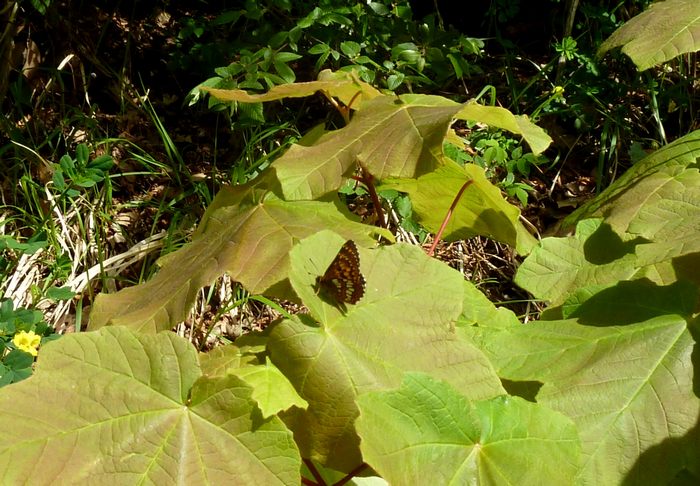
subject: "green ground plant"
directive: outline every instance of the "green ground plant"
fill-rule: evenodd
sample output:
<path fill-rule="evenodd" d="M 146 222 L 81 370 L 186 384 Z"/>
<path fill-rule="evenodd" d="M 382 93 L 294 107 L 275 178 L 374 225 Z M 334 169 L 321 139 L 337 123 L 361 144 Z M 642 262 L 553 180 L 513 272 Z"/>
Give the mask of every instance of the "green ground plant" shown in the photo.
<path fill-rule="evenodd" d="M 2 349 L 0 353 L 0 387 L 27 379 L 32 373 L 32 367 L 40 345 L 45 344 L 59 337 L 45 320 L 41 311 L 22 308 L 14 308 L 12 300 L 3 300 L 0 304 L 0 345 Z"/>
<path fill-rule="evenodd" d="M 273 161 L 254 166 L 260 174 L 217 192 L 190 242 L 159 260 L 159 271 L 145 283 L 96 298 L 86 332 L 71 334 L 40 348 L 34 377 L 4 388 L 0 396 L 0 462 L 5 482 L 97 483 L 329 484 L 372 474 L 392 484 L 518 484 L 636 484 L 697 483 L 700 478 L 700 405 L 697 374 L 700 201 L 700 130 L 696 130 L 640 159 L 631 170 L 563 221 L 562 235 L 536 241 L 520 222 L 520 210 L 507 202 L 478 163 L 468 163 L 453 124 L 490 127 L 472 162 L 495 160 L 515 173 L 523 156 L 501 133 L 519 137 L 538 155 L 552 140 L 527 117 L 472 101 L 461 104 L 441 96 L 382 93 L 351 72 L 323 72 L 315 82 L 278 84 L 262 95 L 233 89 L 208 89 L 209 96 L 240 107 L 323 94 L 340 112 L 347 125 L 337 129 L 314 127 Z M 450 242 L 478 234 L 509 245 L 525 257 L 515 281 L 548 305 L 539 321 L 523 325 L 511 311 L 496 306 L 458 272 L 412 245 L 393 242 L 381 204 L 375 204 L 377 227 L 364 224 L 340 202 L 343 197 L 385 194 L 395 207 L 410 205 L 411 214 L 425 229 Z M 304 306 L 309 312 L 284 315 L 261 332 L 254 332 L 205 353 L 170 329 L 185 318 L 202 289 L 224 273 L 250 291 L 233 300 L 283 298 Z M 363 293 L 356 302 L 330 300 L 320 285 L 348 240 L 354 241 L 359 253 L 354 284 L 363 281 Z M 15 347 L 36 350 L 34 337 L 22 335 Z M 18 310 L 3 304 L 4 322 L 16 323 Z M 26 374 L 27 357 L 15 354 L 14 369 Z M 450 155 L 444 148 L 448 142 L 459 148 Z"/>

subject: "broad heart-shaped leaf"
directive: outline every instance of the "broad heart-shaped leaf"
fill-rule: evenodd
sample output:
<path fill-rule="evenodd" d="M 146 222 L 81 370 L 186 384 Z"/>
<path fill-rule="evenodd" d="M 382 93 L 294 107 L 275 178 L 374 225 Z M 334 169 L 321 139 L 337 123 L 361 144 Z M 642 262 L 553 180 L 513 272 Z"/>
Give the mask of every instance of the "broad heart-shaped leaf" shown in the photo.
<path fill-rule="evenodd" d="M 519 254 L 527 254 L 537 242 L 519 221 L 519 210 L 504 199 L 499 189 L 486 179 L 483 169 L 473 164 L 468 164 L 463 167 L 448 159 L 443 159 L 443 165 L 436 170 L 417 179 L 390 179 L 383 182 L 381 189 L 392 189 L 409 193 L 414 212 L 420 222 L 431 232 L 438 232 L 451 206 L 465 184 L 469 183 L 451 215 L 443 236 L 444 240 L 455 241 L 477 235 L 488 236 L 514 247 Z"/>
<path fill-rule="evenodd" d="M 563 415 L 517 397 L 504 396 L 472 403 L 447 384 L 418 373 L 407 373 L 399 390 L 367 392 L 358 397 L 360 416 L 357 421 L 358 432 L 362 439 L 361 448 L 366 462 L 391 484 L 424 484 L 427 477 L 436 485 L 512 485 L 572 484 L 579 467 L 580 444 L 573 422 Z"/>
<path fill-rule="evenodd" d="M 375 178 L 396 177 L 415 177 L 435 169 L 442 151 L 442 143 L 454 116 L 460 109 L 462 105 L 442 97 L 423 95 L 404 95 L 400 97 L 379 96 L 363 104 L 346 127 L 325 134 L 312 146 L 294 145 L 273 164 L 285 200 L 306 200 L 318 198 L 333 191 L 337 191 L 345 177 L 355 170 L 359 161 Z"/>
<path fill-rule="evenodd" d="M 288 252 L 296 241 L 329 227 L 361 244 L 370 245 L 373 241 L 368 235 L 378 232 L 375 228 L 352 221 L 331 202 L 309 201 L 284 202 L 270 193 L 247 185 L 222 189 L 206 213 L 192 242 L 161 259 L 159 273 L 146 283 L 122 290 L 115 294 L 103 294 L 98 296 L 90 316 L 90 329 L 96 329 L 106 325 L 123 325 L 146 333 L 169 329 L 184 318 L 200 288 L 210 283 L 226 271 L 252 293 L 268 293 L 282 297 L 295 298 L 285 281 L 289 268 Z"/>
<path fill-rule="evenodd" d="M 316 277 L 323 272 L 343 243 L 343 238 L 319 234 L 305 240 L 291 251 L 292 270 L 290 281 L 315 317 L 322 317 L 319 324 L 309 316 L 299 316 L 276 324 L 270 331 L 268 349 L 272 360 L 294 385 L 298 392 L 309 404 L 308 411 L 295 410 L 282 416 L 294 433 L 302 455 L 340 471 L 349 471 L 362 462 L 353 423 L 358 413 L 354 398 L 362 392 L 397 387 L 405 371 L 421 371 L 447 381 L 471 399 L 489 398 L 502 394 L 503 390 L 489 363 L 476 348 L 456 337 L 453 324 L 461 310 L 463 295 L 463 276 L 442 263 L 427 257 L 419 248 L 401 244 L 370 251 L 359 248 L 361 269 L 366 279 L 365 295 L 356 305 L 346 304 L 344 312 L 330 305 L 314 294 L 313 285 Z"/>
<path fill-rule="evenodd" d="M 42 348 L 35 375 L 21 383 L 4 388 L 0 396 L 0 475 L 7 484 L 299 484 L 300 457 L 290 433 L 278 418 L 264 419 L 251 396 L 252 390 L 235 376 L 216 378 L 201 377 L 195 349 L 189 342 L 169 332 L 152 335 L 137 335 L 124 328 L 111 327 L 96 332 L 68 335 Z"/>
<path fill-rule="evenodd" d="M 464 328 L 488 355 L 499 370 L 500 377 L 515 381 L 538 381 L 544 383 L 537 397 L 537 401 L 572 418 L 578 427 L 582 442 L 584 459 L 580 482 L 584 484 L 667 484 L 684 467 L 692 470 L 700 467 L 698 420 L 700 416 L 700 400 L 693 390 L 694 366 L 698 366 L 697 358 L 690 358 L 695 344 L 684 319 L 671 315 L 625 326 L 596 327 L 582 326 L 572 320 L 539 322 L 508 329 L 470 327 Z"/>
<path fill-rule="evenodd" d="M 561 304 L 565 299 L 579 288 L 591 285 L 612 285 L 621 280 L 633 278 L 642 265 L 635 251 L 636 241 L 624 242 L 606 225 L 599 219 L 583 220 L 578 224 L 575 236 L 560 238 L 544 238 L 519 268 L 515 278 L 515 282 L 538 298 L 548 300 L 554 305 Z"/>
<path fill-rule="evenodd" d="M 339 188 L 344 177 L 350 174 L 360 164 L 379 180 L 389 177 L 414 178 L 429 173 L 442 164 L 442 146 L 454 117 L 463 116 L 472 118 L 482 116 L 489 122 L 522 135 L 539 150 L 544 149 L 550 140 L 542 130 L 524 117 L 516 117 L 503 108 L 484 107 L 474 104 L 461 105 L 442 97 L 422 95 L 403 95 L 399 97 L 378 96 L 362 104 L 348 125 L 342 129 L 327 133 L 311 146 L 294 145 L 274 163 L 284 199 L 290 200 L 318 198 Z"/>
<path fill-rule="evenodd" d="M 527 116 L 523 115 L 515 115 L 506 109 L 501 107 L 481 105 L 471 100 L 456 114 L 455 118 L 475 121 L 487 124 L 492 127 L 500 128 L 522 136 L 531 148 L 534 154 L 538 154 L 546 150 L 552 141 L 551 137 L 540 127 L 531 122 Z"/>
<path fill-rule="evenodd" d="M 647 10 L 633 18 L 615 31 L 599 48 L 599 56 L 618 46 L 623 46 L 622 51 L 630 57 L 640 70 L 644 70 L 674 58 L 681 54 L 700 50 L 700 3 L 696 0 L 667 0 L 653 3 Z"/>
<path fill-rule="evenodd" d="M 698 213 L 697 202 L 697 171 L 700 166 L 700 130 L 697 130 L 665 146 L 638 162 L 599 195 L 574 212 L 564 220 L 562 227 L 564 231 L 571 230 L 578 221 L 595 217 L 605 217 L 608 224 L 620 235 L 627 233 L 638 234 L 651 239 L 659 229 L 664 229 L 664 219 L 671 219 L 671 229 L 676 229 L 678 218 L 683 218 L 682 226 L 689 222 L 697 224 Z M 686 205 L 685 198 L 689 196 L 692 203 Z M 695 225 L 691 230 L 696 232 Z M 662 241 L 665 237 L 656 240 Z"/>

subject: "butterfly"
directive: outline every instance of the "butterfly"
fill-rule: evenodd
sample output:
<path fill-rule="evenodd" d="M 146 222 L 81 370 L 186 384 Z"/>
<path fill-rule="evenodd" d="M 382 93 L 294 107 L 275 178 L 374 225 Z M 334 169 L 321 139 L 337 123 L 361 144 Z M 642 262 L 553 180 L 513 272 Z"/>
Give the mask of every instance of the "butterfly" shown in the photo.
<path fill-rule="evenodd" d="M 323 275 L 317 278 L 317 284 L 324 292 L 327 296 L 332 298 L 338 303 L 342 305 L 346 303 L 355 304 L 363 297 L 365 288 L 365 280 L 360 270 L 360 263 L 358 250 L 355 244 L 352 240 L 348 240 L 341 248 L 339 252 L 327 269 Z"/>

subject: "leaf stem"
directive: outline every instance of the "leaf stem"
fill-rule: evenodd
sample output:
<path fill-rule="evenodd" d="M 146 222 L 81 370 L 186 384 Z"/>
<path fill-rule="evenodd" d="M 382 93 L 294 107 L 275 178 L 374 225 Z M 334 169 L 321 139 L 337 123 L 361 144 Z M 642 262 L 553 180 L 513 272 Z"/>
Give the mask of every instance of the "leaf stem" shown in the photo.
<path fill-rule="evenodd" d="M 467 180 L 463 185 L 457 194 L 450 207 L 438 231 L 435 236 L 433 243 L 427 253 L 429 257 L 433 255 L 437 245 L 441 239 L 443 233 L 458 203 L 467 187 L 473 183 L 473 180 Z"/>
<path fill-rule="evenodd" d="M 302 478 L 302 482 L 309 485 L 326 486 L 326 482 L 325 481 L 311 460 L 307 459 L 303 459 L 304 464 L 305 464 L 317 482 L 315 484 L 306 478 Z"/>
<path fill-rule="evenodd" d="M 359 473 L 368 467 L 367 463 L 363 463 L 351 471 L 343 478 L 334 484 L 333 486 L 341 486 L 347 483 Z"/>
<path fill-rule="evenodd" d="M 373 203 L 376 216 L 380 227 L 385 228 L 387 227 L 382 209 L 382 205 L 373 182 L 374 178 L 372 174 L 358 160 L 358 165 L 361 169 L 361 178 L 355 178 L 365 184 L 368 190 Z"/>

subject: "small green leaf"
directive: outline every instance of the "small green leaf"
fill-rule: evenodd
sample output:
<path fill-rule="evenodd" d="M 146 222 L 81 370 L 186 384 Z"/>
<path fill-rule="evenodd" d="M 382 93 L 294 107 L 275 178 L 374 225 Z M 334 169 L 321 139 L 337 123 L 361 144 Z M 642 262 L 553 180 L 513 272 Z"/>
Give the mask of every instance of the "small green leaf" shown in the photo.
<path fill-rule="evenodd" d="M 351 41 L 345 41 L 340 44 L 341 51 L 347 56 L 351 58 L 358 56 L 361 50 L 361 46 L 357 42 Z"/>
<path fill-rule="evenodd" d="M 86 144 L 80 143 L 76 148 L 76 159 L 77 165 L 83 167 L 87 166 L 89 160 L 89 156 L 90 152 Z"/>
<path fill-rule="evenodd" d="M 295 53 L 287 52 L 277 52 L 273 57 L 274 61 L 281 63 L 287 63 L 301 58 L 302 56 Z"/>
<path fill-rule="evenodd" d="M 280 76 L 282 83 L 277 83 L 275 84 L 290 83 L 294 82 L 295 78 L 295 74 L 293 70 L 286 64 L 276 61 L 273 63 L 276 71 Z"/>
<path fill-rule="evenodd" d="M 323 43 L 318 43 L 313 46 L 307 51 L 309 54 L 316 55 L 327 53 L 329 52 L 330 48 L 331 47 L 327 44 Z"/>
<path fill-rule="evenodd" d="M 52 0 L 30 0 L 30 2 L 36 11 L 43 15 L 46 13 L 46 9 L 50 6 Z"/>
<path fill-rule="evenodd" d="M 383 16 L 389 15 L 390 11 L 386 5 L 382 3 L 378 2 L 369 2 L 369 6 L 376 15 Z"/>
<path fill-rule="evenodd" d="M 396 89 L 403 83 L 404 79 L 404 75 L 401 73 L 396 73 L 398 74 L 393 74 L 388 77 L 387 80 L 387 88 L 392 91 Z"/>
<path fill-rule="evenodd" d="M 75 167 L 75 164 L 72 158 L 68 155 L 63 155 L 59 160 L 60 167 L 69 174 L 70 174 Z"/>
<path fill-rule="evenodd" d="M 51 286 L 46 292 L 46 297 L 53 300 L 69 300 L 76 295 L 69 287 L 59 287 Z"/>
<path fill-rule="evenodd" d="M 104 154 L 94 159 L 87 164 L 87 168 L 90 169 L 99 170 L 103 172 L 107 172 L 114 166 L 114 162 L 113 158 L 109 155 Z"/>
<path fill-rule="evenodd" d="M 4 362 L 6 366 L 13 370 L 19 370 L 29 368 L 31 367 L 34 361 L 34 357 L 29 353 L 18 349 L 14 349 L 3 358 L 3 362 Z"/>
<path fill-rule="evenodd" d="M 397 60 L 404 61 L 410 63 L 416 63 L 421 56 L 417 46 L 412 43 L 403 43 L 394 47 L 391 52 L 392 58 Z"/>

